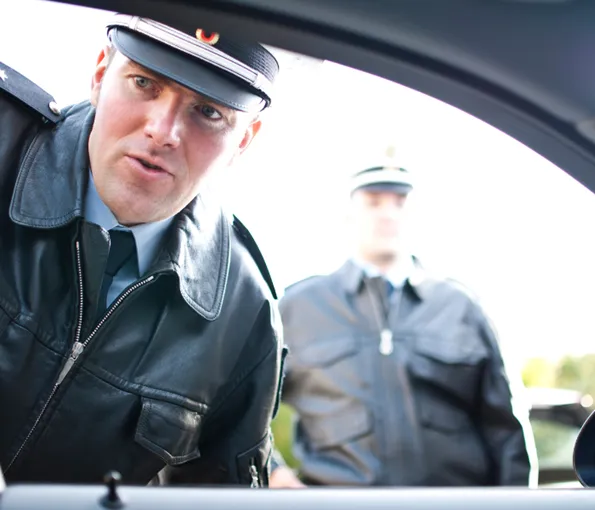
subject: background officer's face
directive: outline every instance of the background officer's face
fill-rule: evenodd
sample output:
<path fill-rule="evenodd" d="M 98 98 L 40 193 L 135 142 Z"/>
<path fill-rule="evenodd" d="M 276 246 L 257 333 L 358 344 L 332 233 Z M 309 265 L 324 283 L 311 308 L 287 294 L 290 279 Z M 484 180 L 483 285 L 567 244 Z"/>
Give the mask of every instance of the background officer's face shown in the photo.
<path fill-rule="evenodd" d="M 391 192 L 374 192 L 363 189 L 357 191 L 353 194 L 350 211 L 350 230 L 358 254 L 370 262 L 382 264 L 390 262 L 395 258 L 402 247 L 403 228 L 406 210 L 407 196 Z"/>
<path fill-rule="evenodd" d="M 244 151 L 259 129 L 260 123 L 251 115 L 223 107 L 136 64 L 119 53 L 115 53 L 108 66 L 107 49 L 101 52 L 93 79 L 91 101 L 96 107 L 96 115 L 89 142 L 90 161 L 95 184 L 102 199 L 122 224 L 131 225 L 155 221 L 173 216 L 185 207 L 198 193 L 201 182 L 214 169 L 228 166 L 234 158 Z"/>

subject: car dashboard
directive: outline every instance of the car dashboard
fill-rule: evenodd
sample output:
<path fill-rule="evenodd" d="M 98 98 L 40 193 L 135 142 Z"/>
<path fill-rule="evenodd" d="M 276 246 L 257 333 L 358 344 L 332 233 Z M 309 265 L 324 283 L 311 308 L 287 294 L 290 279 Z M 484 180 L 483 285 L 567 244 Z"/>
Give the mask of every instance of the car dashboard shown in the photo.
<path fill-rule="evenodd" d="M 594 498 L 589 490 L 572 490 L 538 491 L 520 488 L 493 488 L 455 489 L 451 488 L 365 489 L 317 488 L 296 490 L 266 489 L 192 488 L 122 487 L 115 491 L 103 486 L 55 486 L 43 485 L 32 487 L 25 484 L 7 487 L 0 499 L 0 510 L 87 510 L 98 509 L 147 510 L 168 508 L 177 510 L 214 509 L 222 510 L 280 508 L 305 509 L 311 510 L 340 508 L 346 510 L 383 509 L 422 510 L 474 508 L 493 510 L 530 507 L 544 510 L 564 508 L 581 509 L 593 509 Z"/>

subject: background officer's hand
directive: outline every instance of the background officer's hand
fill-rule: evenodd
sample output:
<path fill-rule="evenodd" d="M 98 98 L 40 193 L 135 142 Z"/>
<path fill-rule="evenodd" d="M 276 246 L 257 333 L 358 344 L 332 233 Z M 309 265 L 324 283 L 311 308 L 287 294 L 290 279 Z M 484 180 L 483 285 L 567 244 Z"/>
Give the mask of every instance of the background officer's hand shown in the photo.
<path fill-rule="evenodd" d="M 284 466 L 277 467 L 271 474 L 269 481 L 269 488 L 304 488 L 307 486 L 301 482 L 295 474 L 292 469 Z"/>

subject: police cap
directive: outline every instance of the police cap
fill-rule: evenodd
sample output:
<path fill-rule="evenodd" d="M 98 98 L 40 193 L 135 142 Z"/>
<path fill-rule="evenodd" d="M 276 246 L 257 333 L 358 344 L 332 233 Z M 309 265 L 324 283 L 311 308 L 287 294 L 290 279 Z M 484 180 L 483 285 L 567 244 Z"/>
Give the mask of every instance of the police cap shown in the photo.
<path fill-rule="evenodd" d="M 410 172 L 401 167 L 383 166 L 376 166 L 361 171 L 352 176 L 351 183 L 351 195 L 357 190 L 363 189 L 378 192 L 387 191 L 407 195 L 413 188 L 413 184 Z"/>
<path fill-rule="evenodd" d="M 116 14 L 107 26 L 108 36 L 114 47 L 129 59 L 190 89 L 216 102 L 236 110 L 247 112 L 260 112 L 271 104 L 271 89 L 280 67 L 274 56 L 260 44 L 236 41 L 216 32 L 209 32 L 189 24 L 172 27 L 143 17 Z"/>

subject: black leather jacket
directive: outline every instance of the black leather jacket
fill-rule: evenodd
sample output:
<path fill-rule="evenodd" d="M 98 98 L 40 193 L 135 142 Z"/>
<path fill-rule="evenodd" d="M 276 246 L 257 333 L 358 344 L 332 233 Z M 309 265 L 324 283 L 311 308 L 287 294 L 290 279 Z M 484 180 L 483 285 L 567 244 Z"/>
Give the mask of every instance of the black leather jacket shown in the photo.
<path fill-rule="evenodd" d="M 290 350 L 282 398 L 298 411 L 294 453 L 301 463 L 301 474 L 307 483 L 329 485 L 463 486 L 509 485 L 536 486 L 536 471 L 530 476 L 530 461 L 536 460 L 533 437 L 528 420 L 528 407 L 521 413 L 514 413 L 510 385 L 494 332 L 474 298 L 460 285 L 452 281 L 433 277 L 418 265 L 402 291 L 392 297 L 387 317 L 382 313 L 381 290 L 355 264 L 348 262 L 338 271 L 328 276 L 314 277 L 290 287 L 280 302 L 285 338 Z"/>
<path fill-rule="evenodd" d="M 48 482 L 99 483 L 108 470 L 118 470 L 127 484 L 170 483 L 267 485 L 271 441 L 269 427 L 278 394 L 282 351 L 278 334 L 274 290 L 260 254 L 245 227 L 200 196 L 176 217 L 164 247 L 147 276 L 128 288 L 99 321 L 94 317 L 108 249 L 107 232 L 83 219 L 88 164 L 87 143 L 95 112 L 88 102 L 72 107 L 58 116 L 47 107 L 51 97 L 6 66 L 0 65 L 7 75 L 0 83 L 0 410 L 0 463 L 8 482 Z"/>

